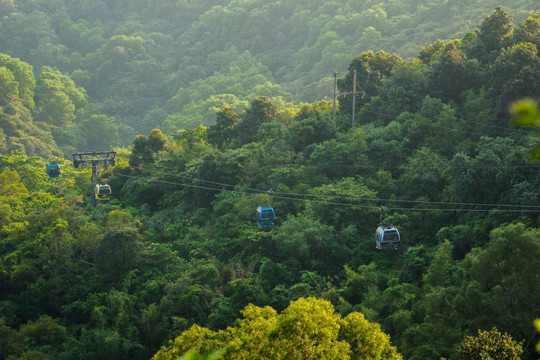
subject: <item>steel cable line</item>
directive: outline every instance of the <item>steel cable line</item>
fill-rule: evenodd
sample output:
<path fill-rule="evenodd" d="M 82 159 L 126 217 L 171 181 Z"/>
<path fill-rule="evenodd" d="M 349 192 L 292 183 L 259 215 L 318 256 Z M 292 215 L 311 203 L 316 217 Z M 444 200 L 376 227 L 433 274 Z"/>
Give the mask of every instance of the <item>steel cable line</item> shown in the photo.
<path fill-rule="evenodd" d="M 234 190 L 210 187 L 190 184 L 180 183 L 168 181 L 158 180 L 151 178 L 145 178 L 136 176 L 121 174 L 116 174 L 116 175 L 129 178 L 145 180 L 148 182 L 155 182 L 164 184 L 181 186 L 202 189 L 216 191 L 223 191 L 235 193 L 245 195 L 250 195 L 263 193 L 267 193 L 267 191 L 257 190 L 256 194 L 245 191 Z M 372 206 L 355 204 L 331 202 L 319 200 L 307 199 L 298 198 L 275 195 L 272 193 L 272 197 L 286 200 L 303 201 L 316 202 L 320 203 L 337 205 L 344 206 L 375 209 L 380 209 L 380 206 Z"/>
<path fill-rule="evenodd" d="M 320 198 L 327 198 L 357 201 L 371 201 L 393 203 L 426 204 L 460 206 L 473 206 L 515 208 L 515 211 L 526 209 L 536 209 L 540 211 L 540 206 L 530 205 L 508 204 L 471 203 L 461 202 L 441 202 L 433 201 L 411 200 L 390 199 L 355 197 L 351 197 L 335 195 L 305 194 L 272 191 L 270 196 L 277 198 L 291 196 L 298 200 L 303 200 L 310 201 L 310 199 L 306 199 L 301 197 Z M 240 185 L 234 185 L 180 175 L 152 170 L 147 169 L 140 167 L 130 166 L 133 168 L 137 169 L 190 180 L 197 181 L 214 185 L 222 186 L 231 188 L 235 188 Z M 268 193 L 268 191 L 250 188 L 245 188 L 245 190 L 254 193 Z M 183 185 L 202 188 L 208 188 L 202 186 L 185 184 Z M 231 191 L 233 190 L 221 189 L 227 191 Z M 149 180 L 153 182 L 158 180 Z M 240 192 L 235 190 L 232 192 Z M 372 208 L 375 206 L 367 206 Z"/>
<path fill-rule="evenodd" d="M 457 205 L 464 206 L 482 206 L 516 208 L 515 212 L 521 209 L 540 209 L 540 206 L 528 205 L 494 204 L 471 203 L 457 202 L 439 202 L 412 200 L 382 199 L 360 198 L 325 195 L 301 194 L 278 192 L 274 192 L 274 197 L 283 196 L 287 196 L 319 198 L 337 198 L 356 201 L 358 200 L 365 201 L 394 202 L 417 204 Z M 288 166 L 329 167 L 348 167 L 352 168 L 363 167 L 381 167 L 376 165 L 361 165 L 334 165 L 286 164 Z M 191 177 L 162 172 L 163 174 L 201 182 L 205 182 L 210 184 L 234 188 L 236 185 L 227 184 L 199 179 Z M 458 166 L 453 169 L 485 168 L 502 167 L 500 166 Z M 484 135 L 477 133 L 464 130 L 445 127 L 432 124 L 423 124 L 450 130 L 455 130 L 480 135 Z M 540 168 L 539 166 L 528 166 L 524 165 L 508 166 L 503 167 L 516 168 Z M 202 159 L 202 161 L 225 163 L 239 164 L 239 162 L 228 162 Z M 263 193 L 267 191 L 262 190 L 246 188 L 246 190 L 258 193 Z M 473 210 L 487 211 L 496 209 L 488 209 L 484 210 L 478 209 L 468 209 Z M 509 130 L 515 130 L 498 126 L 493 126 Z M 421 167 L 424 168 L 441 168 L 438 166 L 434 167 Z M 385 114 L 377 114 L 380 116 L 389 116 Z M 308 200 L 306 199 L 294 198 L 300 200 Z M 366 112 L 370 112 L 369 108 Z M 401 165 L 395 165 L 396 167 Z"/>
<path fill-rule="evenodd" d="M 495 212 L 504 213 L 527 212 L 535 213 L 540 212 L 540 209 L 531 209 L 525 210 L 521 209 L 474 209 L 452 208 L 413 208 L 391 207 L 387 207 L 388 210 L 401 211 L 420 211 L 427 212 L 431 211 L 448 212 Z M 145 178 L 136 176 L 121 174 L 116 175 L 129 178 L 145 180 L 146 181 L 193 188 L 216 191 L 223 191 L 246 195 L 252 195 L 252 193 L 242 191 L 209 187 L 190 184 L 179 183 L 175 182 L 158 180 L 151 178 Z M 346 203 L 342 203 L 312 199 L 306 199 L 298 198 L 276 195 L 272 195 L 272 197 L 284 200 L 295 201 L 300 201 L 318 203 L 330 205 L 345 206 L 355 208 L 380 209 L 380 206 L 374 206 Z"/>

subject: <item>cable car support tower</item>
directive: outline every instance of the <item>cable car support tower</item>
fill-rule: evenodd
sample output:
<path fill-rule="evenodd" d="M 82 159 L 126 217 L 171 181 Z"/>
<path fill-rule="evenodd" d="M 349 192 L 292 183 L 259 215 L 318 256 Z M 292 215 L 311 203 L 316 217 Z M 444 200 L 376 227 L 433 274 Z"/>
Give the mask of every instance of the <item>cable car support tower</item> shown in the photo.
<path fill-rule="evenodd" d="M 73 158 L 73 164 L 75 168 L 82 167 L 91 167 L 92 171 L 92 180 L 91 203 L 94 207 L 97 206 L 98 200 L 96 197 L 94 190 L 98 182 L 98 165 L 102 164 L 105 168 L 109 166 L 115 166 L 115 159 L 116 151 L 99 151 L 97 152 L 81 152 L 72 154 Z"/>

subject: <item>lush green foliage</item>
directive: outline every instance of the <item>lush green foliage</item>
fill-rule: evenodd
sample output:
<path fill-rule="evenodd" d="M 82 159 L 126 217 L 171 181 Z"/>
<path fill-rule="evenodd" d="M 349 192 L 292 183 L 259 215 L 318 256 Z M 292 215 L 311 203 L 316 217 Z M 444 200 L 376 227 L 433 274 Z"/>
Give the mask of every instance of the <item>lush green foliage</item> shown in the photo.
<path fill-rule="evenodd" d="M 495 6 L 502 5 L 521 22 L 537 7 L 537 0 L 488 0 L 478 1 L 416 0 L 412 1 L 298 0 L 269 1 L 259 0 L 238 1 L 140 0 L 118 0 L 111 3 L 98 0 L 18 0 L 3 1 L 0 7 L 0 48 L 3 52 L 32 65 L 36 72 L 47 66 L 69 76 L 77 86 L 86 89 L 90 103 L 96 104 L 99 113 L 114 118 L 119 138 L 106 139 L 125 146 L 138 134 L 145 134 L 157 127 L 168 133 L 184 128 L 194 128 L 201 123 L 207 126 L 216 122 L 215 111 L 228 105 L 238 113 L 255 97 L 267 96 L 273 103 L 283 106 L 294 99 L 311 102 L 323 98 L 332 99 L 332 75 L 335 70 L 342 76 L 352 58 L 366 51 L 395 53 L 406 59 L 415 57 L 420 47 L 437 40 L 461 38 L 478 27 L 483 51 L 500 50 L 500 41 L 513 31 L 511 17 L 502 10 L 482 22 Z M 69 122 L 73 119 L 74 93 L 64 91 L 64 86 L 45 87 L 42 99 L 52 100 L 46 109 L 39 109 L 40 120 L 57 113 L 56 122 Z M 457 87 L 481 82 L 474 76 L 475 64 L 462 61 L 459 56 L 439 65 L 453 68 L 457 77 L 442 78 L 440 70 L 429 77 L 436 85 L 447 84 L 439 90 L 446 95 Z M 535 42 L 535 21 L 529 21 L 515 30 L 521 42 Z M 100 135 L 88 133 L 86 128 L 76 142 L 69 139 L 63 152 L 69 153 L 86 138 Z M 22 90 L 21 97 L 29 100 L 31 93 L 26 91 L 28 83 Z M 54 137 L 66 141 L 66 133 Z M 85 120 L 75 118 L 75 123 L 80 124 Z M 58 80 L 58 74 L 47 78 Z M 365 90 L 371 95 L 371 87 Z"/>
<path fill-rule="evenodd" d="M 364 359 L 403 359 L 390 344 L 389 337 L 380 330 L 380 325 L 368 322 L 361 313 L 353 312 L 343 318 L 335 312 L 334 308 L 328 300 L 320 300 L 313 298 L 301 298 L 293 302 L 280 314 L 268 306 L 263 308 L 249 305 L 242 311 L 243 319 L 237 321 L 235 326 L 216 332 L 194 325 L 170 343 L 170 347 L 163 347 L 152 359 L 157 360 L 175 359 L 190 350 L 205 354 L 216 353 L 216 359 Z"/>
<path fill-rule="evenodd" d="M 510 110 L 514 118 L 514 124 L 521 126 L 529 127 L 533 128 L 538 136 L 540 136 L 540 112 L 537 105 L 534 100 L 527 99 L 529 100 L 525 100 L 517 101 L 513 103 Z M 540 149 L 535 149 L 532 154 L 533 159 L 540 159 Z"/>
<path fill-rule="evenodd" d="M 540 223 L 540 168 L 530 161 L 530 150 L 538 148 L 538 140 L 524 129 L 510 127 L 508 108 L 524 96 L 540 101 L 539 72 L 540 16 L 536 12 L 515 26 L 507 12 L 497 9 L 480 23 L 478 30 L 451 41 L 435 41 L 420 50 L 418 59 L 409 61 L 389 52 L 365 52 L 352 59 L 347 74 L 338 81 L 341 93 L 351 91 L 353 69 L 366 96 L 357 102 L 356 126 L 351 128 L 352 99 L 340 97 L 335 118 L 332 104 L 325 100 L 293 106 L 270 83 L 253 92 L 216 98 L 215 88 L 197 78 L 197 73 L 232 86 L 219 67 L 221 57 L 201 57 L 208 43 L 199 39 L 208 27 L 222 28 L 214 16 L 224 21 L 274 8 L 276 19 L 290 15 L 297 31 L 308 24 L 298 11 L 280 15 L 279 6 L 313 6 L 303 1 L 258 5 L 248 1 L 235 13 L 235 2 L 166 2 L 118 2 L 126 14 L 142 13 L 148 21 L 99 22 L 119 10 L 100 1 L 2 2 L 2 40 L 9 54 L 0 57 L 0 154 L 0 359 L 140 359 L 177 357 L 194 348 L 185 358 L 249 357 L 294 358 L 311 349 L 313 358 L 397 358 L 417 359 L 460 358 L 459 348 L 475 350 L 484 331 L 495 327 L 523 346 L 522 359 L 533 359 L 536 340 L 533 322 L 540 309 Z M 58 154 L 82 147 L 107 147 L 118 137 L 130 138 L 131 148 L 117 148 L 117 165 L 99 172 L 99 179 L 113 187 L 113 200 L 94 208 L 89 204 L 90 169 L 75 169 Z M 240 48 L 223 50 L 232 72 L 242 78 L 241 85 L 257 87 L 253 66 L 270 75 L 279 65 L 268 66 Z M 384 221 L 398 226 L 403 239 L 397 251 L 376 252 L 373 235 L 378 224 L 381 204 L 387 206 Z M 218 109 L 215 124 L 210 117 L 187 125 L 183 111 L 191 106 L 187 90 L 177 90 L 178 83 L 197 83 L 192 101 L 209 101 Z M 49 42 L 25 42 L 25 33 L 54 38 L 46 13 L 57 8 L 58 32 L 74 52 L 67 57 Z M 259 227 L 255 222 L 255 207 L 270 203 L 277 215 L 275 227 Z M 42 67 L 34 74 L 24 57 L 62 58 L 66 67 Z M 525 125 L 536 125 L 535 106 L 517 104 L 515 111 Z M 172 43 L 185 45 L 171 47 L 191 65 L 175 69 L 167 48 Z M 57 155 L 62 176 L 50 180 L 43 169 Z M 427 6 L 418 9 L 439 9 L 441 19 L 452 3 L 433 1 Z M 144 31 L 158 27 L 176 32 L 174 37 Z M 145 135 L 129 136 L 131 126 L 141 126 Z M 172 14 L 187 17 L 170 28 Z M 207 19 L 192 27 L 188 17 Z M 248 26 L 270 26 L 261 20 Z M 520 356 L 514 343 L 507 349 Z M 22 61 L 10 55 L 23 52 Z M 134 86 L 144 77 L 145 87 Z M 242 26 L 237 20 L 225 27 Z M 136 117 L 148 110 L 141 123 Z M 182 7 L 181 15 L 170 8 Z M 478 338 L 465 338 L 480 331 Z"/>
<path fill-rule="evenodd" d="M 464 342 L 458 350 L 460 359 L 487 359 L 514 359 L 519 360 L 523 352 L 522 348 L 522 344 L 518 344 L 507 334 L 501 334 L 495 327 L 489 331 L 478 331 L 478 336 L 476 337 L 467 336 Z"/>

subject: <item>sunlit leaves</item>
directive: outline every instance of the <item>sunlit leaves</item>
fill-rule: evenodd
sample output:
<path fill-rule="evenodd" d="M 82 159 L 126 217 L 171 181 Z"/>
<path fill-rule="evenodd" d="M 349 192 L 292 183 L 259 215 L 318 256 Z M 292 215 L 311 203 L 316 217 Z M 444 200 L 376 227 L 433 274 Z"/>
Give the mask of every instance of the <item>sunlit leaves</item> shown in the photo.
<path fill-rule="evenodd" d="M 517 101 L 513 103 L 510 110 L 514 117 L 514 122 L 516 125 L 523 126 L 532 127 L 540 131 L 540 112 L 535 101 L 529 99 Z"/>
<path fill-rule="evenodd" d="M 25 106 L 30 109 L 34 106 L 34 89 L 36 84 L 32 70 L 33 70 L 31 65 L 16 58 L 13 58 L 5 54 L 0 54 L 0 65 L 11 71 L 17 84 L 17 94 Z M 2 87 L 3 89 L 6 85 L 4 83 Z"/>
<path fill-rule="evenodd" d="M 540 319 L 538 318 L 534 320 L 534 324 L 536 328 L 537 332 L 540 332 Z M 535 347 L 536 351 L 539 352 L 540 352 L 540 342 L 538 342 Z"/>
<path fill-rule="evenodd" d="M 540 52 L 540 11 L 532 14 L 525 20 L 516 27 L 513 36 L 514 43 L 529 42 L 535 44 Z"/>
<path fill-rule="evenodd" d="M 540 135 L 540 112 L 538 108 L 537 104 L 534 100 L 530 99 L 525 99 L 513 103 L 510 109 L 513 119 L 515 125 L 533 128 L 536 131 L 537 135 Z M 540 159 L 540 149 L 535 149 L 532 154 L 533 159 Z"/>
<path fill-rule="evenodd" d="M 343 318 L 343 327 L 340 331 L 344 340 L 348 342 L 352 350 L 351 360 L 370 359 L 387 359 L 398 360 L 402 359 L 401 355 L 397 352 L 395 347 L 390 344 L 390 337 L 380 330 L 380 324 L 368 322 L 361 313 L 353 312 Z"/>
<path fill-rule="evenodd" d="M 186 331 L 172 342 L 168 348 L 162 348 L 152 359 L 157 360 L 173 359 L 191 349 L 203 354 L 215 353 L 219 359 L 339 359 L 401 359 L 395 348 L 390 345 L 389 337 L 381 331 L 379 325 L 368 322 L 360 313 L 352 313 L 343 318 L 336 312 L 330 302 L 313 298 L 301 298 L 293 302 L 280 314 L 270 307 L 257 307 L 249 304 L 242 312 L 243 319 L 238 320 L 234 326 L 218 332 L 214 332 L 196 325 Z"/>
<path fill-rule="evenodd" d="M 129 164 L 134 167 L 145 166 L 153 162 L 158 153 L 166 149 L 169 141 L 167 137 L 158 129 L 152 129 L 147 138 L 143 135 L 138 135 L 133 141 L 133 147 L 129 159 Z"/>
<path fill-rule="evenodd" d="M 23 202 L 29 193 L 24 184 L 20 182 L 20 177 L 16 171 L 12 171 L 6 166 L 0 174 L 0 205 L 0 211 L 3 215 L 0 224 L 4 226 L 9 224 L 12 221 L 17 219 L 17 215 L 22 209 Z M 16 216 L 15 219 L 11 216 Z"/>
<path fill-rule="evenodd" d="M 484 331 L 478 330 L 478 335 L 475 337 L 471 336 L 467 336 L 465 340 L 458 350 L 459 359 L 464 360 L 479 360 L 488 358 L 495 360 L 520 360 L 523 352 L 522 343 L 518 343 L 507 333 L 502 334 L 497 328 L 493 328 L 489 331 Z"/>

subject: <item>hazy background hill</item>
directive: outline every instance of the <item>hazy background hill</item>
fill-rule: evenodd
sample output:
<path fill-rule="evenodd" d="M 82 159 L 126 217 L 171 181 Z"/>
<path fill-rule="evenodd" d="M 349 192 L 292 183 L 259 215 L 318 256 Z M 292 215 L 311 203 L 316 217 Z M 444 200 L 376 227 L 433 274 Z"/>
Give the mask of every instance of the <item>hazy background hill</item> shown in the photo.
<path fill-rule="evenodd" d="M 2 52 L 33 65 L 36 75 L 42 66 L 50 66 L 71 77 L 77 86 L 85 88 L 90 102 L 96 104 L 98 112 L 113 117 L 119 128 L 117 143 L 125 143 L 138 133 L 147 133 L 151 128 L 159 127 L 170 133 L 182 128 L 214 123 L 216 109 L 230 104 L 236 112 L 246 107 L 252 98 L 264 95 L 283 108 L 289 102 L 312 101 L 331 97 L 333 71 L 343 76 L 352 58 L 367 50 L 394 52 L 406 59 L 417 57 L 419 48 L 436 40 L 461 38 L 468 32 L 476 30 L 479 22 L 499 4 L 512 14 L 517 24 L 539 5 L 535 0 L 496 0 L 477 1 L 419 0 L 357 1 L 349 0 L 327 1 L 318 0 L 250 1 L 124 0 L 110 2 L 91 0 L 22 0 L 0 2 L 0 48 Z"/>

